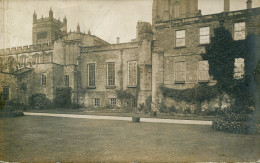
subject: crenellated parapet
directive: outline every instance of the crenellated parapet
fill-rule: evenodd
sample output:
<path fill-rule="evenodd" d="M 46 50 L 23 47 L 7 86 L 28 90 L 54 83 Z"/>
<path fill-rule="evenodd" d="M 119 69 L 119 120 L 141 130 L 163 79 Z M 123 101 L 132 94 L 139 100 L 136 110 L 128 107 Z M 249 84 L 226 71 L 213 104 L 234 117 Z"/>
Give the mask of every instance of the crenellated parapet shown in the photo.
<path fill-rule="evenodd" d="M 53 44 L 49 44 L 45 43 L 43 44 L 31 45 L 14 47 L 10 48 L 2 49 L 0 49 L 0 56 L 3 55 L 9 55 L 22 53 L 26 53 L 40 51 L 53 50 Z"/>

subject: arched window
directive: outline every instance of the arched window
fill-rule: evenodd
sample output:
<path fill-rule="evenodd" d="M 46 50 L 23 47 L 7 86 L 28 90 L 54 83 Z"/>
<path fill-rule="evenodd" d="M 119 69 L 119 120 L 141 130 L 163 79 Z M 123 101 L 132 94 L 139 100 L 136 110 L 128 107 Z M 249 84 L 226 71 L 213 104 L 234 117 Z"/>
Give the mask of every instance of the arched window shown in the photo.
<path fill-rule="evenodd" d="M 22 57 L 21 55 L 21 64 L 25 66 L 26 66 L 27 62 L 28 61 L 27 56 L 23 55 Z"/>
<path fill-rule="evenodd" d="M 8 60 L 8 66 L 7 64 L 9 71 L 10 72 L 14 72 L 16 65 L 16 61 L 14 57 L 9 57 Z"/>
<path fill-rule="evenodd" d="M 36 64 L 40 63 L 40 55 L 38 54 L 34 54 L 33 57 L 33 63 Z"/>

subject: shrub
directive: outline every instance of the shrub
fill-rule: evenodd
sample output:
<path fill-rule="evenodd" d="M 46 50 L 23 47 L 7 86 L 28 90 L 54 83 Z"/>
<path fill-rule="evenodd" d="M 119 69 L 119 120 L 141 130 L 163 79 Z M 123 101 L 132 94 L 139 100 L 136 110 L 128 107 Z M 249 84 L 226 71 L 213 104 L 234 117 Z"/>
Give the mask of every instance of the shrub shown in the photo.
<path fill-rule="evenodd" d="M 233 114 L 226 114 L 222 116 L 220 120 L 217 120 L 213 121 L 212 126 L 213 129 L 218 131 L 231 133 L 246 134 L 253 134 L 258 132 L 258 127 L 256 123 L 254 123 L 252 115 L 248 114 L 237 114 L 231 113 Z"/>
<path fill-rule="evenodd" d="M 5 104 L 5 102 L 2 98 L 2 95 L 0 93 L 0 111 L 4 108 Z"/>
<path fill-rule="evenodd" d="M 251 122 L 232 121 L 216 120 L 215 120 L 214 122 L 213 120 L 212 128 L 217 131 L 232 133 L 245 134 L 253 134 L 258 132 L 258 128 L 256 124 Z"/>
<path fill-rule="evenodd" d="M 57 107 L 71 107 L 71 95 L 72 97 L 71 88 L 69 87 L 59 87 L 61 88 L 56 88 L 55 91 L 54 105 Z"/>
<path fill-rule="evenodd" d="M 41 94 L 40 93 L 36 94 L 33 94 L 30 99 L 29 102 L 30 100 L 30 104 L 33 108 L 34 109 L 38 110 L 43 109 L 51 108 L 52 106 L 51 102 L 48 98 L 47 99 L 45 94 Z"/>

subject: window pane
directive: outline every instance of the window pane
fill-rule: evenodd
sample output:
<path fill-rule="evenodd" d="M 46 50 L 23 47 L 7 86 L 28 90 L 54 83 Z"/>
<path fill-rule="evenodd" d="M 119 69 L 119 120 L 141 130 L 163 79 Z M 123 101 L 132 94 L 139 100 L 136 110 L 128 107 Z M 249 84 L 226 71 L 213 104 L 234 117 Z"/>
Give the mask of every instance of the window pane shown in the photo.
<path fill-rule="evenodd" d="M 242 79 L 245 73 L 244 66 L 245 66 L 244 63 L 244 59 L 242 58 L 237 58 L 235 59 L 234 68 L 234 78 L 237 79 Z"/>
<path fill-rule="evenodd" d="M 3 87 L 3 100 L 9 100 L 9 88 L 7 87 Z"/>
<path fill-rule="evenodd" d="M 186 66 L 185 62 L 176 62 L 175 65 L 175 81 L 178 82 L 185 82 L 186 74 Z"/>
<path fill-rule="evenodd" d="M 65 86 L 69 86 L 69 75 L 65 75 Z"/>
<path fill-rule="evenodd" d="M 46 74 L 42 74 L 42 85 L 45 86 L 46 86 L 46 77 L 47 79 Z"/>
<path fill-rule="evenodd" d="M 201 81 L 209 81 L 209 66 L 208 61 L 199 61 L 198 77 L 198 80 Z"/>
<path fill-rule="evenodd" d="M 200 28 L 200 44 L 208 44 L 210 39 L 210 34 L 209 36 L 210 31 L 209 33 L 209 27 L 204 27 Z"/>
<path fill-rule="evenodd" d="M 108 85 L 111 85 L 109 86 L 114 85 L 115 85 L 115 63 L 107 63 L 107 81 Z"/>
<path fill-rule="evenodd" d="M 88 86 L 95 86 L 95 64 L 88 64 Z"/>
<path fill-rule="evenodd" d="M 128 64 L 128 85 L 137 85 L 137 61 L 129 61 Z"/>
<path fill-rule="evenodd" d="M 185 46 L 185 30 L 180 30 L 182 31 L 176 31 L 176 47 Z"/>
<path fill-rule="evenodd" d="M 234 28 L 234 40 L 244 40 L 246 36 L 245 27 L 245 22 L 241 22 L 239 23 L 235 23 Z"/>

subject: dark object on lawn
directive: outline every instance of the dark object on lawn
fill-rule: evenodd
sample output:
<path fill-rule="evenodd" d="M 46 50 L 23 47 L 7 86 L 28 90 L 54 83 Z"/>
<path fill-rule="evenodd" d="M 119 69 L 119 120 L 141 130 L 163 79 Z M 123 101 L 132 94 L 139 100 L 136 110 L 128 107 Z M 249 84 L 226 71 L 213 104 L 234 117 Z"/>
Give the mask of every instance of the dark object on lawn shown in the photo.
<path fill-rule="evenodd" d="M 157 113 L 156 111 L 152 111 L 150 114 L 151 117 L 156 117 Z"/>
<path fill-rule="evenodd" d="M 140 117 L 132 117 L 132 122 L 137 123 L 141 122 L 140 121 Z"/>

